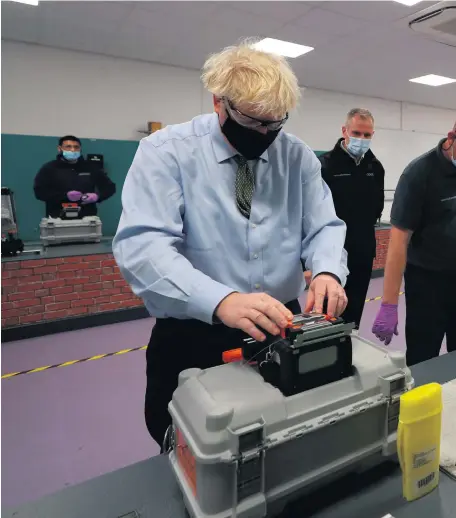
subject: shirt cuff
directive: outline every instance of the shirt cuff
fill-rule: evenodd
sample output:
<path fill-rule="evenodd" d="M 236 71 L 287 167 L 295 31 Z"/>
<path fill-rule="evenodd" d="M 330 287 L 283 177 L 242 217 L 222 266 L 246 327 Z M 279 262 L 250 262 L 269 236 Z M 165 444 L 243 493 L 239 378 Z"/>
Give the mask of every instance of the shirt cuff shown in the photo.
<path fill-rule="evenodd" d="M 312 279 L 321 274 L 330 274 L 334 276 L 339 280 L 340 284 L 344 287 L 346 283 L 348 273 L 348 269 L 342 264 L 335 265 L 327 262 L 322 261 L 312 265 Z"/>
<path fill-rule="evenodd" d="M 193 292 L 188 301 L 188 307 L 187 312 L 189 317 L 211 324 L 214 324 L 214 312 L 222 300 L 236 291 L 222 284 L 212 280 L 206 284 L 194 286 Z"/>

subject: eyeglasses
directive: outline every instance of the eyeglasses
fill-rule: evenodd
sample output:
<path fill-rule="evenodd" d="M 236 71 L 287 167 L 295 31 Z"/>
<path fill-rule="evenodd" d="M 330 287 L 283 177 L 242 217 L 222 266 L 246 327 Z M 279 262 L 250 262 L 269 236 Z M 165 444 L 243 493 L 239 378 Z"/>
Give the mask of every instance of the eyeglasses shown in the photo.
<path fill-rule="evenodd" d="M 257 129 L 262 127 L 266 127 L 268 131 L 276 131 L 281 129 L 287 121 L 289 116 L 287 112 L 286 116 L 280 120 L 263 120 L 252 117 L 247 115 L 236 109 L 232 103 L 227 98 L 223 98 L 224 104 L 230 117 L 235 120 L 239 124 L 247 128 L 253 129 Z"/>

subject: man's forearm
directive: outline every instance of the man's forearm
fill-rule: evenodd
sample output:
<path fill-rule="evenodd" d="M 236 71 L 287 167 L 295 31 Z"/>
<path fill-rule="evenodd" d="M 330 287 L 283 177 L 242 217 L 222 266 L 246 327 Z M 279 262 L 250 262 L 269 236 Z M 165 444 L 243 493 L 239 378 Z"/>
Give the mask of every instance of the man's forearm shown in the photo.
<path fill-rule="evenodd" d="M 402 279 L 406 264 L 407 256 L 407 251 L 409 236 L 407 231 L 403 231 L 393 227 L 386 260 L 385 271 L 383 295 L 383 302 L 389 304 L 398 304 L 399 295 Z"/>

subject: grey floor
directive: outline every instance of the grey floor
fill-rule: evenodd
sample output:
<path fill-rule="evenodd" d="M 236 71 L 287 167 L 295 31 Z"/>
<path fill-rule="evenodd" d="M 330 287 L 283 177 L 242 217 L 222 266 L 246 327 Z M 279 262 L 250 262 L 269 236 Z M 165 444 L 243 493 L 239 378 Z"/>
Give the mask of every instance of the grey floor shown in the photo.
<path fill-rule="evenodd" d="M 158 447 L 149 437 L 143 422 L 143 410 L 145 353 L 141 351 L 109 358 L 2 380 L 2 505 L 8 507 L 35 499 L 63 488 L 158 454 Z M 154 321 L 147 319 L 137 321 L 2 344 L 2 374 L 49 365 L 147 344 Z M 380 302 L 370 302 L 366 304 L 360 331 L 362 336 L 375 341 L 370 329 Z M 399 336 L 395 338 L 391 348 L 404 349 L 404 302 L 401 296 Z M 382 278 L 371 282 L 368 297 L 382 295 Z"/>

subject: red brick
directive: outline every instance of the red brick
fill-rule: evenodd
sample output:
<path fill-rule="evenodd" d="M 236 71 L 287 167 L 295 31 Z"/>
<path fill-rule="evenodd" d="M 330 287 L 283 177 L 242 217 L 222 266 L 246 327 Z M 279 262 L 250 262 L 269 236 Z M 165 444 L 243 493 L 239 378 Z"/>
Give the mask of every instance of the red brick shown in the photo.
<path fill-rule="evenodd" d="M 117 310 L 122 308 L 122 304 L 118 302 L 116 302 L 114 303 L 104 304 L 99 306 L 99 311 L 110 311 Z"/>
<path fill-rule="evenodd" d="M 46 263 L 48 266 L 61 265 L 59 264 L 64 264 L 64 258 L 55 258 L 53 259 L 48 259 L 47 258 Z"/>
<path fill-rule="evenodd" d="M 55 302 L 66 302 L 78 299 L 79 298 L 78 293 L 73 292 L 71 293 L 70 293 L 58 295 L 55 296 Z"/>
<path fill-rule="evenodd" d="M 102 281 L 112 281 L 121 280 L 122 278 L 120 274 L 121 273 L 115 273 L 117 274 L 102 275 L 101 278 Z"/>
<path fill-rule="evenodd" d="M 101 279 L 100 275 L 92 275 L 94 276 L 89 276 L 89 283 L 98 283 L 102 280 Z"/>
<path fill-rule="evenodd" d="M 113 268 L 111 267 L 103 267 L 102 269 L 102 273 L 103 275 L 107 275 L 115 273 Z"/>
<path fill-rule="evenodd" d="M 84 314 L 88 312 L 88 308 L 86 307 L 75 307 L 77 308 L 72 308 L 68 310 L 68 316 L 74 316 Z"/>
<path fill-rule="evenodd" d="M 120 302 L 124 301 L 129 300 L 133 297 L 133 294 L 127 294 L 124 293 L 120 294 L 111 296 L 111 301 L 114 302 Z"/>
<path fill-rule="evenodd" d="M 25 316 L 20 317 L 20 322 L 21 324 L 25 324 L 37 322 L 43 320 L 43 314 L 41 313 L 37 314 L 33 314 Z"/>
<path fill-rule="evenodd" d="M 77 278 L 69 278 L 65 279 L 65 285 L 84 284 L 90 281 L 88 277 L 79 277 Z"/>
<path fill-rule="evenodd" d="M 76 307 L 91 306 L 94 304 L 94 299 L 92 298 L 90 299 L 88 299 L 76 300 L 71 303 L 71 307 L 74 308 Z"/>
<path fill-rule="evenodd" d="M 33 292 L 42 288 L 42 283 L 32 283 L 28 284 L 18 285 L 16 290 L 18 294 L 22 293 Z"/>
<path fill-rule="evenodd" d="M 12 301 L 20 301 L 30 299 L 28 300 L 33 299 L 33 297 L 32 293 L 28 292 L 25 292 L 21 293 L 14 293 L 10 295 L 9 296 L 9 300 Z"/>
<path fill-rule="evenodd" d="M 106 289 L 102 290 L 102 295 L 105 296 L 112 295 L 116 295 L 122 293 L 122 290 L 119 288 L 115 288 L 111 289 Z"/>
<path fill-rule="evenodd" d="M 19 300 L 16 302 L 14 302 L 14 307 L 17 308 L 28 308 L 39 305 L 42 301 L 38 298 L 31 298 L 33 299 Z"/>
<path fill-rule="evenodd" d="M 3 302 L 2 300 L 1 308 L 2 312 L 4 311 L 13 309 L 14 307 L 13 303 L 9 302 Z M 108 298 L 109 300 L 109 297 Z"/>
<path fill-rule="evenodd" d="M 74 270 L 64 271 L 58 271 L 57 274 L 58 279 L 76 278 L 76 270 L 72 269 Z"/>
<path fill-rule="evenodd" d="M 123 279 L 115 281 L 114 282 L 114 286 L 117 287 L 122 287 L 127 286 L 127 282 Z"/>
<path fill-rule="evenodd" d="M 51 294 L 54 295 L 58 295 L 67 294 L 73 292 L 73 288 L 70 286 L 65 286 L 61 287 L 56 287 L 51 289 Z"/>
<path fill-rule="evenodd" d="M 127 286 L 123 288 L 122 287 L 122 292 L 125 293 L 133 293 L 131 288 L 129 287 L 131 286 Z"/>
<path fill-rule="evenodd" d="M 90 280 L 87 284 L 83 285 L 83 290 L 85 291 L 89 291 L 102 290 L 103 288 L 103 284 L 100 282 L 90 282 Z"/>
<path fill-rule="evenodd" d="M 31 314 L 37 314 L 44 313 L 45 309 L 45 306 L 43 305 L 40 305 L 29 308 L 29 312 Z"/>
<path fill-rule="evenodd" d="M 122 303 L 122 307 L 130 307 L 143 306 L 143 303 L 141 299 L 135 299 L 131 300 L 125 301 Z"/>
<path fill-rule="evenodd" d="M 87 265 L 81 261 L 82 262 L 74 263 L 70 263 L 59 266 L 58 270 L 59 272 L 66 271 L 72 271 L 84 269 L 87 269 Z"/>
<path fill-rule="evenodd" d="M 95 301 L 96 304 L 105 304 L 110 302 L 111 301 L 111 297 L 109 296 L 102 296 L 95 299 Z"/>
<path fill-rule="evenodd" d="M 117 264 L 115 260 L 113 259 L 108 259 L 110 260 L 106 260 L 102 261 L 102 267 L 110 267 L 117 266 Z"/>
<path fill-rule="evenodd" d="M 2 277 L 2 282 L 5 279 L 10 279 L 12 276 L 11 271 L 7 271 L 2 268 L 2 273 L 1 271 Z"/>
<path fill-rule="evenodd" d="M 9 318 L 13 318 L 29 314 L 27 309 L 11 309 L 9 310 L 2 311 L 2 317 L 7 319 Z"/>
<path fill-rule="evenodd" d="M 49 295 L 49 289 L 40 289 L 35 291 L 35 297 L 44 297 Z"/>
<path fill-rule="evenodd" d="M 67 316 L 67 310 L 63 310 L 61 311 L 56 311 L 46 312 L 43 317 L 46 320 L 54 320 L 64 318 Z"/>
<path fill-rule="evenodd" d="M 85 275 L 92 276 L 97 276 L 101 275 L 102 271 L 102 269 L 100 268 L 91 268 L 84 271 Z"/>
<path fill-rule="evenodd" d="M 73 286 L 73 291 L 76 292 L 80 292 L 84 290 L 84 287 L 87 285 L 82 285 L 82 284 L 80 285 L 73 285 L 72 288 Z"/>
<path fill-rule="evenodd" d="M 83 256 L 83 260 L 86 262 L 97 261 L 109 260 L 108 259 L 112 258 L 112 255 L 110 254 L 101 254 L 97 255 Z"/>
<path fill-rule="evenodd" d="M 105 282 L 101 283 L 103 284 L 103 289 L 110 289 L 114 287 L 114 282 Z M 118 280 L 117 282 L 119 282 Z"/>
<path fill-rule="evenodd" d="M 81 292 L 78 294 L 80 299 L 85 299 L 99 297 L 103 295 L 103 294 L 102 290 L 94 290 L 90 291 L 85 291 Z"/>
<path fill-rule="evenodd" d="M 53 296 L 47 296 L 49 297 L 44 297 L 41 299 L 41 303 L 46 305 L 47 304 L 53 303 L 55 301 L 55 297 Z"/>
<path fill-rule="evenodd" d="M 11 277 L 15 278 L 24 277 L 29 277 L 35 275 L 33 269 L 19 269 L 9 272 L 11 273 Z"/>
<path fill-rule="evenodd" d="M 46 260 L 40 259 L 42 260 L 36 260 L 22 261 L 21 264 L 21 268 L 36 268 L 46 266 Z"/>
<path fill-rule="evenodd" d="M 37 274 L 46 274 L 53 273 L 57 271 L 57 266 L 46 266 L 42 267 L 34 268 L 34 273 Z"/>
<path fill-rule="evenodd" d="M 14 326 L 19 324 L 19 317 L 14 317 L 10 318 L 6 318 L 5 320 L 2 320 L 2 327 L 6 327 L 5 328 Z"/>
<path fill-rule="evenodd" d="M 2 286 L 1 291 L 3 295 L 9 295 L 9 294 L 17 292 L 17 288 L 13 286 Z"/>
<path fill-rule="evenodd" d="M 65 264 L 70 263 L 77 263 L 81 262 L 81 256 L 76 256 L 72 257 L 67 257 L 63 258 Z"/>
<path fill-rule="evenodd" d="M 9 286 L 16 286 L 18 282 L 19 281 L 15 278 L 3 278 L 3 275 L 2 277 L 2 281 L 1 283 L 2 287 Z M 3 273 L 1 274 L 6 273 L 10 274 L 10 272 L 1 272 Z"/>
<path fill-rule="evenodd" d="M 41 275 L 41 279 L 44 281 L 49 281 L 56 280 L 57 276 L 57 272 L 53 273 L 51 273 L 43 274 Z"/>
<path fill-rule="evenodd" d="M 97 260 L 99 261 L 91 261 L 84 264 L 86 264 L 88 269 L 100 269 L 101 267 L 101 261 Z"/>
<path fill-rule="evenodd" d="M 20 268 L 20 262 L 16 261 L 12 262 L 4 262 L 2 268 L 8 271 L 15 270 L 19 270 Z"/>
<path fill-rule="evenodd" d="M 65 285 L 65 281 L 63 280 L 50 280 L 52 281 L 47 281 L 43 282 L 43 288 L 53 288 L 64 287 Z"/>
<path fill-rule="evenodd" d="M 68 302 L 57 302 L 59 303 L 54 303 L 48 304 L 45 306 L 46 312 L 58 311 L 70 308 L 72 303 Z"/>

